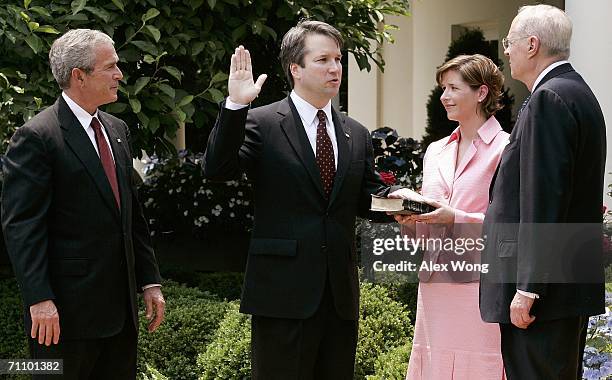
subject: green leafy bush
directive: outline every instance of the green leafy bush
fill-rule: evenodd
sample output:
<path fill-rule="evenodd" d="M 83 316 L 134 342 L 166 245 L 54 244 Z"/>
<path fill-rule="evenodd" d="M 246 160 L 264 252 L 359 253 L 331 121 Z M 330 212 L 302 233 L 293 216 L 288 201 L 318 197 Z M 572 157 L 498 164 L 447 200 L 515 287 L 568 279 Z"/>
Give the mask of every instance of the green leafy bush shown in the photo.
<path fill-rule="evenodd" d="M 413 330 L 408 311 L 405 306 L 391 299 L 388 295 L 386 289 L 381 286 L 363 283 L 361 289 L 360 321 L 355 373 L 355 379 L 365 379 L 367 375 L 374 374 L 377 360 L 380 356 L 400 346 L 405 346 L 411 339 Z M 250 320 L 248 316 L 243 315 L 238 312 L 238 303 L 233 303 L 220 325 L 214 340 L 198 358 L 198 364 L 201 371 L 201 380 L 216 379 L 246 379 L 250 377 Z"/>
<path fill-rule="evenodd" d="M 405 306 L 391 299 L 383 286 L 366 283 L 361 283 L 360 319 L 359 324 L 359 336 L 356 356 L 355 379 L 365 379 L 367 375 L 374 374 L 376 358 L 398 346 L 404 345 L 412 339 L 413 330 L 409 312 Z"/>
<path fill-rule="evenodd" d="M 15 279 L 1 279 L 0 284 L 0 358 L 28 358 L 29 356 L 27 345 L 27 337 L 24 329 L 23 314 L 23 308 L 20 294 Z"/>
<path fill-rule="evenodd" d="M 4 152 L 7 139 L 15 129 L 41 109 L 52 104 L 60 92 L 53 78 L 47 62 L 48 50 L 53 40 L 69 29 L 88 28 L 103 30 L 114 39 L 124 77 L 120 85 L 118 102 L 107 106 L 106 110 L 125 120 L 132 129 L 135 155 L 143 149 L 150 153 L 175 152 L 166 137 L 173 136 L 181 125 L 196 126 L 188 131 L 195 150 L 201 150 L 218 111 L 218 103 L 224 96 L 230 57 L 237 45 L 244 44 L 252 53 L 256 72 L 270 75 L 265 88 L 258 100 L 261 104 L 282 98 L 287 87 L 282 70 L 277 59 L 281 37 L 298 20 L 305 17 L 326 21 L 337 26 L 346 39 L 346 50 L 354 55 L 360 68 L 370 68 L 370 60 L 383 67 L 378 45 L 370 41 L 393 41 L 389 30 L 395 27 L 385 24 L 385 15 L 408 15 L 408 0 L 306 0 L 297 2 L 289 0 L 252 1 L 248 0 L 175 0 L 166 2 L 151 0 L 26 0 L 5 2 L 0 5 L 0 53 L 2 60 L 0 71 L 0 152 Z"/>
<path fill-rule="evenodd" d="M 200 380 L 249 379 L 251 370 L 250 359 L 250 334 L 251 330 L 250 317 L 239 312 L 239 302 L 231 302 L 227 312 L 216 333 L 214 339 L 208 346 L 204 352 L 198 356 L 197 361 L 198 366 L 201 372 Z"/>
<path fill-rule="evenodd" d="M 147 322 L 143 312 L 140 316 L 140 329 L 138 347 L 138 372 L 147 373 L 146 365 L 153 367 L 171 379 L 196 379 L 198 375 L 196 360 L 198 353 L 204 351 L 205 347 L 212 339 L 218 326 L 226 311 L 228 304 L 219 300 L 216 296 L 195 288 L 190 288 L 171 282 L 165 284 L 162 290 L 166 300 L 166 312 L 164 321 L 157 331 L 150 333 L 146 330 Z M 141 299 L 140 311 L 145 310 Z"/>
<path fill-rule="evenodd" d="M 165 159 L 154 157 L 150 159 L 145 167 L 145 181 L 140 187 L 139 192 L 152 235 L 170 231 L 190 231 L 195 236 L 201 238 L 213 232 L 247 232 L 251 230 L 253 218 L 252 186 L 244 177 L 239 180 L 224 182 L 216 182 L 205 179 L 200 165 L 202 154 L 192 154 L 184 150 L 179 156 Z"/>
<path fill-rule="evenodd" d="M 366 380 L 404 380 L 406 375 L 411 349 L 411 342 L 407 342 L 409 343 L 398 346 L 379 356 L 376 360 L 374 364 L 375 371 L 373 375 L 366 376 Z"/>

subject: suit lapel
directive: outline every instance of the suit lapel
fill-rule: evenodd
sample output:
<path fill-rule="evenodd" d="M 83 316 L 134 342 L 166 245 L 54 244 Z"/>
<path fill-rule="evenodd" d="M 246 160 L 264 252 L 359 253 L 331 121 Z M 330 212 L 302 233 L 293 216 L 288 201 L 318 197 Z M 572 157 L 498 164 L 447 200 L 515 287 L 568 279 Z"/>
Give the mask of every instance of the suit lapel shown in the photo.
<path fill-rule="evenodd" d="M 441 177 L 442 177 L 449 192 L 451 191 L 454 180 L 455 174 L 457 151 L 458 145 L 457 140 L 445 145 L 438 155 L 437 164 L 438 162 L 438 169 Z"/>
<path fill-rule="evenodd" d="M 283 116 L 281 120 L 281 126 L 291 145 L 309 174 L 311 180 L 322 196 L 324 196 L 324 192 L 320 176 L 319 170 L 316 164 L 316 158 L 310 144 L 300 117 L 290 98 L 288 96 L 285 100 L 280 102 L 277 113 Z"/>
<path fill-rule="evenodd" d="M 335 200 L 340 190 L 347 171 L 350 165 L 352 154 L 352 140 L 350 137 L 350 131 L 349 127 L 346 123 L 346 118 L 337 112 L 332 107 L 332 118 L 334 125 L 338 149 L 338 159 L 337 168 L 331 195 L 330 196 L 330 204 Z"/>
<path fill-rule="evenodd" d="M 99 158 L 90 140 L 82 126 L 72 112 L 63 98 L 60 96 L 56 104 L 58 108 L 58 116 L 64 135 L 64 139 L 68 145 L 86 169 L 99 191 L 104 201 L 118 219 L 119 217 L 119 211 L 111 188 Z"/>
<path fill-rule="evenodd" d="M 473 142 L 469 147 L 460 163 L 455 172 L 454 177 L 455 180 L 461 175 L 467 166 L 473 158 L 475 155 L 477 150 Z"/>

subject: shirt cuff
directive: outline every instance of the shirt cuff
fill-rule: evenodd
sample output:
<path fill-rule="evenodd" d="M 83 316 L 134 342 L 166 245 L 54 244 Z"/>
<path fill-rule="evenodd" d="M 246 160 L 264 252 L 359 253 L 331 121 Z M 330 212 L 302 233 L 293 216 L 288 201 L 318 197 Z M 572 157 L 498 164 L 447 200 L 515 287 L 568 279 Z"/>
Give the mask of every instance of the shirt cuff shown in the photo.
<path fill-rule="evenodd" d="M 160 284 L 147 284 L 149 285 L 144 285 L 142 288 L 143 291 L 150 288 L 157 287 L 162 287 L 162 285 Z"/>
<path fill-rule="evenodd" d="M 537 293 L 533 293 L 517 289 L 517 292 L 522 295 L 523 295 L 532 299 L 539 299 L 539 295 Z"/>
<path fill-rule="evenodd" d="M 229 97 L 227 97 L 225 103 L 225 108 L 232 110 L 238 110 L 249 106 L 247 103 L 246 105 L 232 102 Z"/>

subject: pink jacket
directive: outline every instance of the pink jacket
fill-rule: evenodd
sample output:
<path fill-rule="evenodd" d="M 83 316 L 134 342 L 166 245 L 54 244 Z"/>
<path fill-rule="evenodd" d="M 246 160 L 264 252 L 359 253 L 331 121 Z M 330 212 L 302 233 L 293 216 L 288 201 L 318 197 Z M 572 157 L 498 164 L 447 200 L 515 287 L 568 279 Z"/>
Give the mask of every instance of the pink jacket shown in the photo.
<path fill-rule="evenodd" d="M 461 162 L 456 163 L 460 134 L 459 126 L 448 136 L 429 145 L 424 158 L 424 162 L 422 194 L 441 203 L 449 205 L 456 210 L 455 223 L 452 228 L 417 223 L 416 236 L 444 238 L 480 238 L 481 225 L 484 219 L 484 215 L 489 203 L 489 187 L 503 150 L 508 141 L 509 134 L 503 131 L 495 117 L 491 116 L 478 131 L 478 135 L 466 152 Z M 468 282 L 478 280 L 480 272 L 439 272 L 442 279 L 457 282 Z M 438 263 L 457 258 L 456 254 L 441 253 L 439 249 L 425 252 L 424 260 Z M 471 263 L 480 263 L 480 251 L 472 257 L 468 254 L 459 257 Z M 420 271 L 419 275 L 420 281 L 428 281 L 432 273 Z"/>

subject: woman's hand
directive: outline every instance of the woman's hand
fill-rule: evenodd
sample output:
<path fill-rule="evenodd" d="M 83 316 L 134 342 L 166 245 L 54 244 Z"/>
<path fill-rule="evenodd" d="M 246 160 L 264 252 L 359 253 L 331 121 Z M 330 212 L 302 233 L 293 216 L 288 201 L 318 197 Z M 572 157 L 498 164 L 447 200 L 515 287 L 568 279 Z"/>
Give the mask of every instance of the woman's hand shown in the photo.
<path fill-rule="evenodd" d="M 455 219 L 455 209 L 449 206 L 436 201 L 431 199 L 426 199 L 426 203 L 430 204 L 431 206 L 436 207 L 435 211 L 423 214 L 410 215 L 416 221 L 431 224 L 453 224 Z"/>

